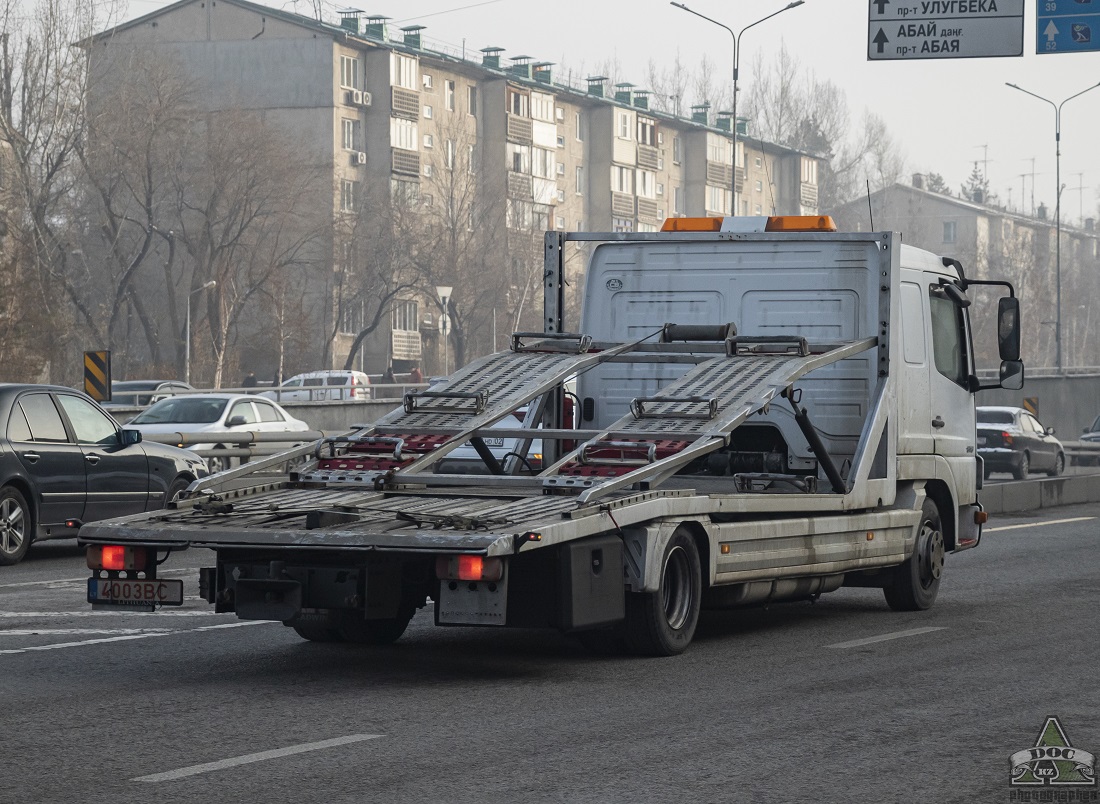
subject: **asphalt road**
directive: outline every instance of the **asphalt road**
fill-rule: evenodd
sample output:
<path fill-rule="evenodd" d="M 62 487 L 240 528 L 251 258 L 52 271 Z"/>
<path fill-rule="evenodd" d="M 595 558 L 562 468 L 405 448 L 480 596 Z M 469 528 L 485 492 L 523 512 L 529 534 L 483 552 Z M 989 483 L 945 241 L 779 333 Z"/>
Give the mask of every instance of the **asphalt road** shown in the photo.
<path fill-rule="evenodd" d="M 38 544 L 23 565 L 0 568 L 0 802 L 559 802 L 971 802 L 1010 801 L 1009 755 L 1033 746 L 1047 716 L 1056 715 L 1074 747 L 1100 754 L 1100 701 L 1096 617 L 1100 595 L 1100 504 L 1052 509 L 993 520 L 979 548 L 949 559 L 938 602 L 929 613 L 893 614 L 877 590 L 843 589 L 819 600 L 744 611 L 704 613 L 694 645 L 680 658 L 597 658 L 554 633 L 434 628 L 428 611 L 419 613 L 402 641 L 385 649 L 306 643 L 281 624 L 242 624 L 190 598 L 182 609 L 153 615 L 93 613 L 85 603 L 82 553 L 71 543 Z M 197 591 L 194 569 L 210 559 L 198 552 L 173 556 L 167 566 L 187 579 L 188 593 Z"/>

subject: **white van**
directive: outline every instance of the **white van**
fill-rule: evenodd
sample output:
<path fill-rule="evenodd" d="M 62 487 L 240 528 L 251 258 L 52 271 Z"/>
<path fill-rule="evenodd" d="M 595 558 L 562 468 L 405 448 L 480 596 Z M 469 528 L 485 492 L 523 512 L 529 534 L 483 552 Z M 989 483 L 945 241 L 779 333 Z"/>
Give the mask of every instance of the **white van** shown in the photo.
<path fill-rule="evenodd" d="M 328 370 L 304 373 L 296 375 L 283 382 L 278 388 L 263 392 L 260 395 L 278 402 L 303 401 L 352 400 L 371 399 L 370 381 L 367 374 L 357 371 Z"/>

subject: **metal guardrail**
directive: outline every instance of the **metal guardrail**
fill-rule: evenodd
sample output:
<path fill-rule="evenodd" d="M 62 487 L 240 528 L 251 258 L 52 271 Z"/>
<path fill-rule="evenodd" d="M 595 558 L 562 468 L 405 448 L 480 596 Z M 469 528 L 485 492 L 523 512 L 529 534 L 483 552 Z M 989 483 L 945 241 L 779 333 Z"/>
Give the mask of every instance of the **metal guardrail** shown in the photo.
<path fill-rule="evenodd" d="M 143 440 L 183 447 L 191 445 L 217 443 L 225 446 L 218 448 L 192 449 L 200 457 L 238 458 L 244 464 L 255 458 L 271 456 L 304 444 L 315 442 L 325 437 L 342 434 L 336 431 L 311 431 L 278 432 L 228 431 L 221 433 L 204 432 L 200 433 L 177 432 L 173 433 L 143 434 Z"/>
<path fill-rule="evenodd" d="M 1100 465 L 1100 442 L 1063 442 L 1063 447 L 1070 464 L 1071 465 Z"/>

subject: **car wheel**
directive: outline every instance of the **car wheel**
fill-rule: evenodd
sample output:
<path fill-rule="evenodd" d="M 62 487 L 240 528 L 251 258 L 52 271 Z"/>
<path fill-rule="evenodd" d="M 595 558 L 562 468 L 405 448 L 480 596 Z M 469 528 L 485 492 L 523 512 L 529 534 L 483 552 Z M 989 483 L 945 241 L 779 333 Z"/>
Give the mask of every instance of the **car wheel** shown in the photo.
<path fill-rule="evenodd" d="M 1013 477 L 1018 480 L 1026 480 L 1030 471 L 1030 465 L 1028 453 L 1025 452 L 1021 454 L 1018 464 L 1012 471 Z"/>
<path fill-rule="evenodd" d="M 698 621 L 702 598 L 701 564 L 697 546 L 689 530 L 681 526 L 673 535 L 663 555 L 660 584 L 657 593 L 627 593 L 625 628 L 626 643 L 632 652 L 643 655 L 670 656 L 683 652 L 691 641 Z"/>
<path fill-rule="evenodd" d="M 1059 452 L 1056 458 L 1053 469 L 1047 474 L 1052 477 L 1056 477 L 1062 474 L 1065 468 L 1065 457 L 1063 453 Z"/>
<path fill-rule="evenodd" d="M 167 508 L 169 504 L 177 501 L 180 496 L 189 486 L 191 481 L 184 477 L 177 477 L 169 487 L 165 495 L 163 508 Z"/>
<path fill-rule="evenodd" d="M 213 455 L 207 458 L 207 463 L 209 471 L 214 474 L 224 471 L 230 468 L 230 456 Z M 224 450 L 224 446 L 218 445 L 215 449 L 220 450 Z"/>
<path fill-rule="evenodd" d="M 916 611 L 929 609 L 936 599 L 944 565 L 945 547 L 940 515 L 936 503 L 930 498 L 926 498 L 922 507 L 921 519 L 913 552 L 906 562 L 895 569 L 893 581 L 884 587 L 884 594 L 889 607 L 897 611 Z"/>
<path fill-rule="evenodd" d="M 0 490 L 0 565 L 13 565 L 22 560 L 29 548 L 33 527 L 33 522 L 29 505 L 21 493 L 16 488 L 6 487 Z"/>

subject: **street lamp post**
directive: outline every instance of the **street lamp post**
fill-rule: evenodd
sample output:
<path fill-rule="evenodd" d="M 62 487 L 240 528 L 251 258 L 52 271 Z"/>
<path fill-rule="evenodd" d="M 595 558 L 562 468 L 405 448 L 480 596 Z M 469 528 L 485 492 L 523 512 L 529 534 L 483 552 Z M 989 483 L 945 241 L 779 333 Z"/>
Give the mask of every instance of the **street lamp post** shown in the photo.
<path fill-rule="evenodd" d="M 704 15 L 690 8 L 683 3 L 672 1 L 671 5 L 695 15 L 724 29 L 729 32 L 733 41 L 732 75 L 733 87 L 732 114 L 731 128 L 733 153 L 732 158 L 731 201 L 731 215 L 736 217 L 736 187 L 737 133 L 737 105 L 740 47 L 740 37 L 747 30 L 787 10 L 794 8 L 803 4 L 806 0 L 794 0 L 786 6 L 744 27 L 736 34 L 731 28 L 720 22 Z"/>
<path fill-rule="evenodd" d="M 187 295 L 186 302 L 185 329 L 185 372 L 184 381 L 190 384 L 190 351 L 191 321 L 191 297 L 203 291 L 214 288 L 217 284 L 216 280 L 210 280 L 199 287 L 193 290 Z"/>
<path fill-rule="evenodd" d="M 444 346 L 444 376 L 449 375 L 449 356 L 448 329 L 449 317 L 448 313 L 449 309 L 449 302 L 453 288 L 450 286 L 436 286 L 437 294 L 440 300 L 442 310 L 441 317 L 441 329 Z"/>
<path fill-rule="evenodd" d="M 1057 370 L 1061 371 L 1063 366 L 1061 308 L 1060 236 L 1061 232 L 1060 217 L 1060 202 L 1063 188 L 1060 179 L 1060 159 L 1061 109 L 1067 102 L 1100 86 L 1100 82 L 1064 99 L 1058 103 L 1022 88 L 1015 84 L 1006 81 L 1006 85 L 1017 90 L 1050 104 L 1055 111 L 1056 180 L 1056 207 L 1055 212 L 1056 234 L 1056 266 L 1055 270 L 1056 288 L 1055 345 Z"/>

